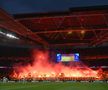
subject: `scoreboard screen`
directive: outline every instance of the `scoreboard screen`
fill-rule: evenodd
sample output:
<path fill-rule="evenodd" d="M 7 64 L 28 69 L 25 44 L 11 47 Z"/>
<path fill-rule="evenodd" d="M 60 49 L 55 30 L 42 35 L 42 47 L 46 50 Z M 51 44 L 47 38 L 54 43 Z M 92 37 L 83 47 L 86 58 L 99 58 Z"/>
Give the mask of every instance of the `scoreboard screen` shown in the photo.
<path fill-rule="evenodd" d="M 57 62 L 64 62 L 75 61 L 79 61 L 79 53 L 76 53 L 72 54 L 57 54 L 56 56 Z"/>

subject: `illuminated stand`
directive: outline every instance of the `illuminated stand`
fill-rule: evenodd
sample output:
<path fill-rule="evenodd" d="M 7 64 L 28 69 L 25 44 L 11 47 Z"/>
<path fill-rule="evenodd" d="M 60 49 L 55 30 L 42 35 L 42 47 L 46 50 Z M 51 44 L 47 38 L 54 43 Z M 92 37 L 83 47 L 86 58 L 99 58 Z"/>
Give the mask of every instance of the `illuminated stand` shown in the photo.
<path fill-rule="evenodd" d="M 37 55 L 36 57 L 36 61 L 34 62 L 34 66 L 29 66 L 23 67 L 23 66 L 21 67 L 22 71 L 22 72 L 17 73 L 16 70 L 12 75 L 12 79 L 21 80 L 22 82 L 24 78 L 24 80 L 33 81 L 31 80 L 36 81 L 89 81 L 100 80 L 100 77 L 99 70 L 93 70 L 82 63 L 79 58 L 79 53 L 71 54 L 57 54 L 56 57 L 57 55 L 56 60 L 57 58 L 56 62 L 58 63 L 49 63 L 47 60 L 50 60 L 47 58 L 45 58 L 46 54 L 41 53 L 43 54 L 38 53 L 40 54 L 35 54 Z M 20 68 L 16 69 L 19 70 L 19 69 Z M 40 56 L 41 54 L 41 58 Z M 46 59 L 46 62 L 45 61 Z"/>

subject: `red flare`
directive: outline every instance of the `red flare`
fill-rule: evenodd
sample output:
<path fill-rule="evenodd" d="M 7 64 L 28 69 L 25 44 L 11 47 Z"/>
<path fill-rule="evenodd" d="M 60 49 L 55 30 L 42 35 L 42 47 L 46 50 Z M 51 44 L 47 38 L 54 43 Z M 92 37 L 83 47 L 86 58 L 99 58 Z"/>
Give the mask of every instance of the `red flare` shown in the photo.
<path fill-rule="evenodd" d="M 40 50 L 36 51 L 38 50 L 34 51 L 33 56 L 34 60 L 32 65 L 22 66 L 18 66 L 18 68 L 15 68 L 14 71 L 11 76 L 13 78 L 19 79 L 24 78 L 28 78 L 26 79 L 30 78 L 34 79 L 39 78 L 49 78 L 51 77 L 56 78 L 65 77 L 63 78 L 72 77 L 92 77 L 97 78 L 99 79 L 100 77 L 98 73 L 99 73 L 99 70 L 93 70 L 89 68 L 88 67 L 83 65 L 84 67 L 85 68 L 80 68 L 80 66 L 78 65 L 74 66 L 70 65 L 72 66 L 67 66 L 61 63 L 53 63 L 49 62 L 50 58 L 49 60 L 49 53 L 46 51 L 38 51 Z"/>

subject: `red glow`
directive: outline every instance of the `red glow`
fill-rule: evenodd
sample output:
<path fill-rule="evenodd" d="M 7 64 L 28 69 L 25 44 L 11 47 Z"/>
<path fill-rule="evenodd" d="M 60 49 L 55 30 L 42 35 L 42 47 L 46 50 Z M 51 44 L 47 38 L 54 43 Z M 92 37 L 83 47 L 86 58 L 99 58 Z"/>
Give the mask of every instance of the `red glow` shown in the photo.
<path fill-rule="evenodd" d="M 69 77 L 88 77 L 101 78 L 98 75 L 99 70 L 95 71 L 83 65 L 84 68 L 80 68 L 80 65 L 74 66 L 70 65 L 72 66 L 66 66 L 61 63 L 55 63 L 49 62 L 49 53 L 46 51 L 40 51 L 35 50 L 33 54 L 34 60 L 33 65 L 22 66 L 18 66 L 18 68 L 15 68 L 15 69 L 11 77 L 18 79 L 25 78 L 31 78 L 33 79 L 47 77 L 45 78 L 51 77 L 55 78 L 60 77 L 66 77 L 64 78 Z"/>

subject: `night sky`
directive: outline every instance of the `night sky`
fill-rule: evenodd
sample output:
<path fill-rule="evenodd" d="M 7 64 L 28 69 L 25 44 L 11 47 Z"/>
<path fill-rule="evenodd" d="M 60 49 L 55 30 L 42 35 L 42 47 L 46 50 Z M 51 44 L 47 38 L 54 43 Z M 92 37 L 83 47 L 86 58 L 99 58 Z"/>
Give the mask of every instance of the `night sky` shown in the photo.
<path fill-rule="evenodd" d="M 104 5 L 108 5 L 108 0 L 0 0 L 0 7 L 4 9 L 9 13 L 11 14 L 26 13 L 31 13 L 44 12 L 48 12 L 59 11 L 63 11 L 67 10 L 71 7 L 82 7 L 91 6 Z"/>

